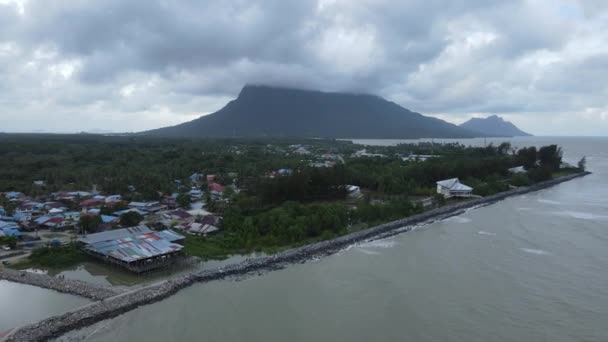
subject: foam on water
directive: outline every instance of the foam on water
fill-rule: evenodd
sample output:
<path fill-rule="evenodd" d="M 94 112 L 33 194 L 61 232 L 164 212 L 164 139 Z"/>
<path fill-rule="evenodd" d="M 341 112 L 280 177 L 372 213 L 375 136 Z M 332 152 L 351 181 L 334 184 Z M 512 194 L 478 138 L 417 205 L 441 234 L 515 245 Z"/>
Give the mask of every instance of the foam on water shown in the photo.
<path fill-rule="evenodd" d="M 390 238 L 388 239 L 374 240 L 372 241 L 364 242 L 358 245 L 358 247 L 365 248 L 391 248 L 397 245 L 394 239 Z"/>
<path fill-rule="evenodd" d="M 361 248 L 360 248 L 357 250 L 365 254 L 370 255 L 376 255 L 380 254 L 379 252 L 365 249 Z"/>
<path fill-rule="evenodd" d="M 549 255 L 550 253 L 546 251 L 539 249 L 519 248 L 521 250 L 527 253 L 538 255 Z"/>
<path fill-rule="evenodd" d="M 542 203 L 558 205 L 563 204 L 560 202 L 551 200 L 541 199 L 537 199 L 538 202 Z"/>
<path fill-rule="evenodd" d="M 517 209 L 515 210 L 522 211 L 528 211 L 531 209 L 527 207 L 519 207 L 514 209 Z"/>
<path fill-rule="evenodd" d="M 498 234 L 484 231 L 478 231 L 477 233 L 480 235 L 495 236 Z"/>
<path fill-rule="evenodd" d="M 444 221 L 454 223 L 458 223 L 462 224 L 471 222 L 473 220 L 471 219 L 466 217 L 458 216 L 454 216 L 444 220 Z"/>
<path fill-rule="evenodd" d="M 608 219 L 608 215 L 599 215 L 591 213 L 586 212 L 570 211 L 554 211 L 553 214 L 560 216 L 570 217 L 573 218 L 587 220 L 606 220 Z"/>

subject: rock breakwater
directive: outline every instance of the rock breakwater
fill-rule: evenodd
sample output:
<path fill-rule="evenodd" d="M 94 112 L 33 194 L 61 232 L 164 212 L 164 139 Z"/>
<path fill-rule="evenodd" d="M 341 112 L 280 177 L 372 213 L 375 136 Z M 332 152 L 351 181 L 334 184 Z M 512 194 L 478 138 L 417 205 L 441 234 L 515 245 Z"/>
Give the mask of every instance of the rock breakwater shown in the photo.
<path fill-rule="evenodd" d="M 86 282 L 70 279 L 54 277 L 48 275 L 9 269 L 0 269 L 0 279 L 20 283 L 36 286 L 61 292 L 76 295 L 94 300 L 100 300 L 115 296 L 120 293 L 115 289 L 107 287 L 98 287 Z"/>

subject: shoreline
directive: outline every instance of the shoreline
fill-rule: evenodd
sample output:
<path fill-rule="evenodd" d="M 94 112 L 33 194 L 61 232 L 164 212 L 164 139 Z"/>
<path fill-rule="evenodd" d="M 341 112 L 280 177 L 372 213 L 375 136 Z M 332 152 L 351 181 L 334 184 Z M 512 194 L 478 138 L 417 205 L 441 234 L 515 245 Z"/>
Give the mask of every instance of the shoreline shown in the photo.
<path fill-rule="evenodd" d="M 581 172 L 534 184 L 527 187 L 522 187 L 482 198 L 437 208 L 426 212 L 383 224 L 336 238 L 311 244 L 281 252 L 271 256 L 260 257 L 229 265 L 221 268 L 194 272 L 113 296 L 44 320 L 15 329 L 5 337 L 5 341 L 40 341 L 60 336 L 70 331 L 85 327 L 106 319 L 112 318 L 143 305 L 154 303 L 164 299 L 193 284 L 229 278 L 247 276 L 285 268 L 288 264 L 303 263 L 309 260 L 334 254 L 351 245 L 366 241 L 380 239 L 411 231 L 415 225 L 426 224 L 460 214 L 466 209 L 489 205 L 507 198 L 545 189 L 570 180 L 589 175 L 591 172 Z"/>

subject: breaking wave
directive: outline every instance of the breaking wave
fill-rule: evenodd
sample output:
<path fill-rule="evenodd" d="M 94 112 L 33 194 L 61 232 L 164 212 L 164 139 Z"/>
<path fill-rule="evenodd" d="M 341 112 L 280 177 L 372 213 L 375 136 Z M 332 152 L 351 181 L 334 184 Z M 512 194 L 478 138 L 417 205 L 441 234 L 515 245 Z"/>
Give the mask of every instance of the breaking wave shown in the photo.
<path fill-rule="evenodd" d="M 490 232 L 482 231 L 478 231 L 477 233 L 480 235 L 495 236 L 498 234 Z"/>
<path fill-rule="evenodd" d="M 541 203 L 551 204 L 558 205 L 563 204 L 560 202 L 551 200 L 543 199 L 538 199 L 537 201 Z"/>
<path fill-rule="evenodd" d="M 454 216 L 444 220 L 444 221 L 449 222 L 456 223 L 460 223 L 462 224 L 472 222 L 472 219 L 466 217 L 458 216 Z"/>
<path fill-rule="evenodd" d="M 549 255 L 550 253 L 546 251 L 539 249 L 519 248 L 521 250 L 527 253 L 538 255 Z"/>
<path fill-rule="evenodd" d="M 591 213 L 586 212 L 570 211 L 554 211 L 553 214 L 564 217 L 569 217 L 577 219 L 588 220 L 604 220 L 608 219 L 608 215 L 599 215 Z"/>

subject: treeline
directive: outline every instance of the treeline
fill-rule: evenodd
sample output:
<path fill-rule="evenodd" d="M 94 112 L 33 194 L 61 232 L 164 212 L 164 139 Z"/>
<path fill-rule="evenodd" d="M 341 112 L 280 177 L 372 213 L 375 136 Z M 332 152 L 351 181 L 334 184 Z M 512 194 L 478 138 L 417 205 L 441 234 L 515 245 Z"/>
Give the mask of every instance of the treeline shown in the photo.
<path fill-rule="evenodd" d="M 232 247 L 248 249 L 292 245 L 322 239 L 326 239 L 345 234 L 349 227 L 362 223 L 371 225 L 398 219 L 421 212 L 423 208 L 408 201 L 396 201 L 388 203 L 378 204 L 362 203 L 355 208 L 339 202 L 333 203 L 319 203 L 305 204 L 294 202 L 286 202 L 269 210 L 254 212 L 243 210 L 237 206 L 230 207 L 224 214 L 224 225 L 226 240 L 230 242 Z"/>

